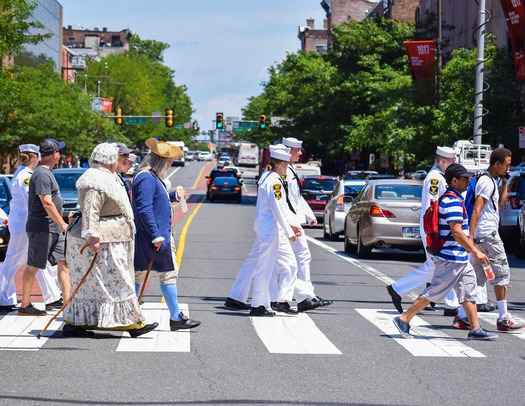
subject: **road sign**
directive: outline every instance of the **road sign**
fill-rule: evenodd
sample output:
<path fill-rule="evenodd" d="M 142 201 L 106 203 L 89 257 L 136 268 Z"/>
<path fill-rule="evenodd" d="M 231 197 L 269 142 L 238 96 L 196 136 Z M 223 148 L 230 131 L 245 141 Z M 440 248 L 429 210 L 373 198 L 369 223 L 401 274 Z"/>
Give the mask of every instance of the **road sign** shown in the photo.
<path fill-rule="evenodd" d="M 130 118 L 126 118 L 125 121 L 126 125 L 141 125 L 146 124 L 147 121 L 146 118 L 128 117 Z"/>
<path fill-rule="evenodd" d="M 177 130 L 181 130 L 184 129 L 185 126 L 183 125 L 175 125 L 175 127 Z"/>
<path fill-rule="evenodd" d="M 239 121 L 238 123 L 238 127 L 241 128 L 257 128 L 258 123 L 254 121 Z"/>

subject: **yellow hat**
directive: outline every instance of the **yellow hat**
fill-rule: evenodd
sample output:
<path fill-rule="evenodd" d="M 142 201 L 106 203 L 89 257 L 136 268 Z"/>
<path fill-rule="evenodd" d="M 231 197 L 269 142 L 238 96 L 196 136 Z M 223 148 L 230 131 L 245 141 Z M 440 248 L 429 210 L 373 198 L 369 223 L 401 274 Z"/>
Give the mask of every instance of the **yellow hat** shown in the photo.
<path fill-rule="evenodd" d="M 165 158 L 179 158 L 183 157 L 183 153 L 180 148 L 167 142 L 163 141 L 158 141 L 154 138 L 149 138 L 145 142 L 152 152 L 160 157 Z"/>

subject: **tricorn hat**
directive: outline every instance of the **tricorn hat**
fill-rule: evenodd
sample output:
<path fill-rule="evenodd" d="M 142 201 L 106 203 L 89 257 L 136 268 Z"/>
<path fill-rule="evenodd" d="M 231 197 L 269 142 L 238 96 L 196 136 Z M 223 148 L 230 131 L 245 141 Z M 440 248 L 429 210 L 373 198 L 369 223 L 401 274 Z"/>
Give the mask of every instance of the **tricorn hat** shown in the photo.
<path fill-rule="evenodd" d="M 181 158 L 184 154 L 180 148 L 165 141 L 158 141 L 154 138 L 148 138 L 145 143 L 151 151 L 153 153 L 160 157 L 165 158 Z"/>

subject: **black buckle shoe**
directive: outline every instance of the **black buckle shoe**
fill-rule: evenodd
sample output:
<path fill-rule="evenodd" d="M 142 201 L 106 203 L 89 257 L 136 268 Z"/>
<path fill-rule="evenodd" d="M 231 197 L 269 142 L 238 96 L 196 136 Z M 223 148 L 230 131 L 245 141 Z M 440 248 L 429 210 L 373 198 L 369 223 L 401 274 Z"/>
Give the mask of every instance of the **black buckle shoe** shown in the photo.
<path fill-rule="evenodd" d="M 243 302 L 236 300 L 232 298 L 229 297 L 225 300 L 224 305 L 226 307 L 231 308 L 239 310 L 249 310 L 250 306 L 247 304 Z"/>
<path fill-rule="evenodd" d="M 299 301 L 297 308 L 298 308 L 298 312 L 303 312 L 314 309 L 321 306 L 322 305 L 318 302 L 308 298 L 304 300 L 300 302 Z"/>
<path fill-rule="evenodd" d="M 320 298 L 322 297 L 316 296 L 315 296 L 313 300 L 319 303 L 321 307 L 322 306 L 327 306 L 333 304 L 333 301 L 331 300 L 327 300 Z"/>
<path fill-rule="evenodd" d="M 16 310 L 16 305 L 8 305 L 4 306 L 0 306 L 0 313 L 7 313 Z"/>
<path fill-rule="evenodd" d="M 190 319 L 185 315 L 181 312 L 180 311 L 179 316 L 182 319 L 178 321 L 172 320 L 170 318 L 170 327 L 171 331 L 174 331 L 182 329 L 189 329 L 194 328 L 200 325 L 201 323 L 202 322 Z"/>
<path fill-rule="evenodd" d="M 400 295 L 393 289 L 392 285 L 389 285 L 386 287 L 388 292 L 391 297 L 392 302 L 394 306 L 399 313 L 403 313 L 403 309 L 401 303 L 402 299 Z"/>
<path fill-rule="evenodd" d="M 158 327 L 158 322 L 153 322 L 155 323 L 148 324 L 145 326 L 141 328 L 137 329 L 128 330 L 128 332 L 132 338 L 135 338 L 148 333 L 152 331 L 157 327 Z"/>
<path fill-rule="evenodd" d="M 269 310 L 263 305 L 256 307 L 251 307 L 250 310 L 249 315 L 252 316 L 260 317 L 269 316 L 275 316 L 275 312 Z"/>
<path fill-rule="evenodd" d="M 77 326 L 68 324 L 65 324 L 62 329 L 62 332 L 63 336 L 68 337 L 94 337 L 95 333 L 91 331 L 89 331 Z"/>
<path fill-rule="evenodd" d="M 298 312 L 297 308 L 292 308 L 288 302 L 271 302 L 271 306 L 272 310 L 279 312 L 283 312 L 289 314 L 298 314 Z"/>
<path fill-rule="evenodd" d="M 63 300 L 61 299 L 58 300 L 47 304 L 45 306 L 46 311 L 48 311 L 62 308 L 63 304 Z"/>

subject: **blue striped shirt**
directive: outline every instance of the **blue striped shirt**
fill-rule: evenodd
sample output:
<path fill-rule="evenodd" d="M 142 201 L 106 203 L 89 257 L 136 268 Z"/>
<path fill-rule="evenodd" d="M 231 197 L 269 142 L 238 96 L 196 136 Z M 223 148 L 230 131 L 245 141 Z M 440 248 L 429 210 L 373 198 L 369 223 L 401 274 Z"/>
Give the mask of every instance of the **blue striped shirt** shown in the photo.
<path fill-rule="evenodd" d="M 442 250 L 434 256 L 446 261 L 463 263 L 468 262 L 468 253 L 453 237 L 451 233 L 450 223 L 462 223 L 462 229 L 466 236 L 469 236 L 468 218 L 463 205 L 463 198 L 457 190 L 448 187 L 447 192 L 452 191 L 457 197 L 443 196 L 439 205 L 439 232 L 441 237 L 445 242 Z"/>

